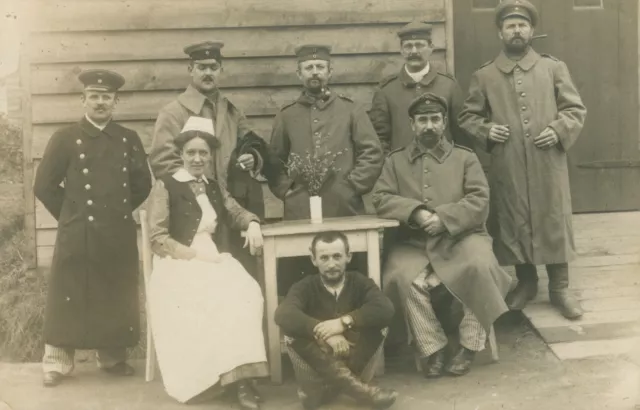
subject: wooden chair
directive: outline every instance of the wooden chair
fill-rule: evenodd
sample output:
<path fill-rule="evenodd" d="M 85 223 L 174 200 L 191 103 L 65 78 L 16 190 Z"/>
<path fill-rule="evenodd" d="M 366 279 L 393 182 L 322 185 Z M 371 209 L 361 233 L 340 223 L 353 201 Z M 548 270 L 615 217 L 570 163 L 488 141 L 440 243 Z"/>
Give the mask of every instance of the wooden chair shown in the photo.
<path fill-rule="evenodd" d="M 156 372 L 156 355 L 151 326 L 151 322 L 148 295 L 152 269 L 152 254 L 149 236 L 149 230 L 146 210 L 140 210 L 139 214 L 141 226 L 142 248 L 142 261 L 144 277 L 146 306 L 146 320 L 147 324 L 146 329 L 146 353 L 145 380 L 148 382 L 154 380 Z"/>

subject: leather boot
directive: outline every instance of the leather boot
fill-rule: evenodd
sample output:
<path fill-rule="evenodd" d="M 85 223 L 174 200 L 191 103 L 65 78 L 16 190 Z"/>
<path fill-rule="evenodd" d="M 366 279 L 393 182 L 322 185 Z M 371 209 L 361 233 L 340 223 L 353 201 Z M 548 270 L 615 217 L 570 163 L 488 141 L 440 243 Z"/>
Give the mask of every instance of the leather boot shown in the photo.
<path fill-rule="evenodd" d="M 475 356 L 475 352 L 461 346 L 458 352 L 451 360 L 446 369 L 447 373 L 453 376 L 462 376 L 467 374 L 470 370 L 470 368 Z"/>
<path fill-rule="evenodd" d="M 547 265 L 547 270 L 549 278 L 549 285 L 548 285 L 550 301 L 553 306 L 556 307 L 563 316 L 571 320 L 579 319 L 584 313 L 580 303 L 572 294 L 569 290 L 569 271 L 567 262 L 559 264 L 553 264 Z"/>
<path fill-rule="evenodd" d="M 538 288 L 538 277 L 535 265 L 525 264 L 515 266 L 518 282 L 514 290 L 507 295 L 506 302 L 510 310 L 521 310 L 525 308 L 528 302 L 536 297 Z"/>
<path fill-rule="evenodd" d="M 425 378 L 437 378 L 442 376 L 444 370 L 445 364 L 445 349 L 442 349 L 437 352 L 427 357 L 421 358 L 421 365 L 423 374 Z"/>
<path fill-rule="evenodd" d="M 385 389 L 369 385 L 363 382 L 351 372 L 345 363 L 337 359 L 332 355 L 324 352 L 312 343 L 309 343 L 304 346 L 299 346 L 296 350 L 299 355 L 319 374 L 328 382 L 334 385 L 342 391 L 356 400 L 370 405 L 377 409 L 385 409 L 391 406 L 395 401 L 398 393 L 391 389 Z"/>

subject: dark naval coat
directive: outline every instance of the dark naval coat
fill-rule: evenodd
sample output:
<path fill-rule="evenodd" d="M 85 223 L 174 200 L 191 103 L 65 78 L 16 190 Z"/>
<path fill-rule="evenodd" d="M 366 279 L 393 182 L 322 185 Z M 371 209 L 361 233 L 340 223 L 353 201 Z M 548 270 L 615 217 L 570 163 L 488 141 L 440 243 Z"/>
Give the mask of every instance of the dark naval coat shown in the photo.
<path fill-rule="evenodd" d="M 142 143 L 136 133 L 112 121 L 101 131 L 84 118 L 79 122 L 57 131 L 50 139 L 36 174 L 34 190 L 36 196 L 58 221 L 58 229 L 50 276 L 45 319 L 45 342 L 54 346 L 87 349 L 129 347 L 137 345 L 139 335 L 138 281 L 139 267 L 136 226 L 131 213 L 146 199 L 151 187 L 151 177 Z"/>

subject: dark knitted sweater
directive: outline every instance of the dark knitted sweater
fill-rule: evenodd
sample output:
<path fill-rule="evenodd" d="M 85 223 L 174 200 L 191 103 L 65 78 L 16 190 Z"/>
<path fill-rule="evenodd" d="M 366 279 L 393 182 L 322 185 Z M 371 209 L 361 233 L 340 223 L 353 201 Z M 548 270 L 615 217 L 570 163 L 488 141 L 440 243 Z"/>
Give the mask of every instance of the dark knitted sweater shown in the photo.
<path fill-rule="evenodd" d="M 325 287 L 319 274 L 309 276 L 296 283 L 289 291 L 285 299 L 278 307 L 275 314 L 275 320 L 287 336 L 313 338 L 313 329 L 320 322 L 349 315 L 354 319 L 354 331 L 362 330 L 366 328 L 383 328 L 388 326 L 394 313 L 394 308 L 391 301 L 386 297 L 372 280 L 357 272 L 346 272 L 344 287 L 337 300 Z"/>

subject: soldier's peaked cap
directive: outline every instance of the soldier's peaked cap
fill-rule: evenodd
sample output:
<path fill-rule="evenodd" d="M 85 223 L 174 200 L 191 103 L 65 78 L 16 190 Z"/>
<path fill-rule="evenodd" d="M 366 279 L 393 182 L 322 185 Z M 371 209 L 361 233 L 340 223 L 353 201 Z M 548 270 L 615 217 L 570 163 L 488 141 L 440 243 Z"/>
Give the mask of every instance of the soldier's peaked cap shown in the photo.
<path fill-rule="evenodd" d="M 191 60 L 205 60 L 214 59 L 220 61 L 222 57 L 221 50 L 225 44 L 221 41 L 206 41 L 190 45 L 184 48 L 185 53 L 190 56 Z"/>
<path fill-rule="evenodd" d="M 419 39 L 430 40 L 432 31 L 432 25 L 428 23 L 420 21 L 412 21 L 400 29 L 397 34 L 401 41 L 406 40 Z"/>
<path fill-rule="evenodd" d="M 538 21 L 538 12 L 535 6 L 527 0 L 504 0 L 495 8 L 495 21 L 497 26 L 501 27 L 503 20 L 509 17 L 520 17 L 527 20 L 535 27 Z"/>
<path fill-rule="evenodd" d="M 296 55 L 299 62 L 310 60 L 323 60 L 330 61 L 331 46 L 327 45 L 317 44 L 307 44 L 296 47 L 294 51 Z"/>
<path fill-rule="evenodd" d="M 116 72 L 102 69 L 89 69 L 81 72 L 78 76 L 79 81 L 83 83 L 85 90 L 115 92 L 124 85 L 125 81 L 124 77 Z"/>
<path fill-rule="evenodd" d="M 408 109 L 408 113 L 410 117 L 418 114 L 437 113 L 442 113 L 443 115 L 447 115 L 448 109 L 447 101 L 443 98 L 433 93 L 424 93 L 412 101 Z"/>

